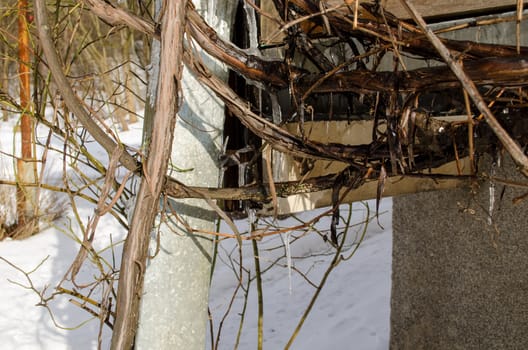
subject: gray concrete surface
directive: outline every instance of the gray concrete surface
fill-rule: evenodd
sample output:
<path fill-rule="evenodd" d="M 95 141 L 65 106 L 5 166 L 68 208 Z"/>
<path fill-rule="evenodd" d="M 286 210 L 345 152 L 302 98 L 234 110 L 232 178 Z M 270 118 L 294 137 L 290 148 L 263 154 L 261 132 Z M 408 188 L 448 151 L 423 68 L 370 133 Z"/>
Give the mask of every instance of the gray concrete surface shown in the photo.
<path fill-rule="evenodd" d="M 495 202 L 491 225 L 489 223 L 490 181 L 480 181 L 472 188 L 450 190 L 402 196 L 393 200 L 393 264 L 391 314 L 391 349 L 528 349 L 528 198 L 517 205 L 512 204 L 512 199 L 527 193 L 528 189 L 505 187 L 499 183 L 495 183 Z M 496 168 L 496 177 L 528 181 L 518 176 L 511 161 Z M 492 170 L 491 159 L 487 158 L 479 168 L 488 175 Z"/>

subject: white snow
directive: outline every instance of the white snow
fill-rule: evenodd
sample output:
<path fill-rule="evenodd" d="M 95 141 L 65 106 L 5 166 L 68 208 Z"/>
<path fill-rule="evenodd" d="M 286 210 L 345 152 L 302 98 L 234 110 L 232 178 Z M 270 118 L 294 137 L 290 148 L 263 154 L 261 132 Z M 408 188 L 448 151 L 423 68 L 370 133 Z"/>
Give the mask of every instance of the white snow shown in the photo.
<path fill-rule="evenodd" d="M 389 331 L 390 285 L 392 239 L 391 230 L 391 199 L 383 199 L 380 210 L 380 223 L 385 229 L 380 228 L 374 219 L 367 227 L 365 239 L 351 259 L 341 262 L 332 272 L 293 344 L 291 349 L 388 349 Z M 281 257 L 279 264 L 263 274 L 264 324 L 264 349 L 283 349 L 316 290 L 297 273 L 292 270 L 292 290 L 290 294 L 286 254 L 280 236 L 259 241 L 261 271 Z M 320 236 L 312 232 L 291 243 L 290 248 L 294 267 L 305 273 L 314 283 L 318 284 L 333 258 L 333 252 Z M 237 254 L 233 241 L 224 243 L 231 249 L 219 249 L 223 257 L 217 264 L 212 285 L 210 306 L 216 327 L 228 304 L 237 281 L 230 266 L 225 264 L 227 252 L 233 253 L 236 261 Z M 257 311 L 256 282 L 252 281 L 249 290 L 249 299 L 239 349 L 254 349 L 257 343 Z M 233 349 L 239 326 L 243 297 L 241 292 L 223 327 L 218 349 Z M 364 221 L 365 212 L 363 204 L 353 203 L 352 223 Z M 363 229 L 363 225 L 350 228 L 348 242 L 357 242 Z M 244 246 L 244 263 L 247 267 L 253 265 L 250 243 Z M 329 230 L 329 218 L 316 226 L 322 230 Z M 306 220 L 313 217 L 322 210 L 300 215 Z M 353 246 L 342 253 L 347 258 L 352 252 Z M 295 221 L 288 219 L 286 225 L 295 226 Z M 370 208 L 374 208 L 375 202 L 369 202 Z M 347 206 L 342 206 L 343 213 Z"/>
<path fill-rule="evenodd" d="M 99 326 L 98 320 L 68 301 L 68 296 L 60 296 L 49 303 L 56 323 L 71 330 L 56 328 L 46 307 L 35 305 L 41 301 L 35 292 L 23 287 L 30 285 L 24 274 L 7 263 L 4 259 L 26 272 L 37 269 L 29 275 L 37 291 L 47 287 L 45 297 L 53 293 L 53 288 L 63 277 L 76 255 L 79 245 L 71 236 L 77 230 L 75 224 L 69 229 L 70 219 L 64 218 L 42 233 L 22 241 L 5 240 L 0 243 L 0 348 L 5 350 L 44 349 L 96 349 Z M 384 198 L 381 204 L 380 221 L 383 229 L 373 220 L 367 227 L 365 239 L 353 257 L 341 263 L 333 270 L 291 348 L 296 349 L 388 349 L 392 235 L 391 228 L 391 198 Z M 277 263 L 263 273 L 264 325 L 264 349 L 283 349 L 316 290 L 296 271 L 302 271 L 314 284 L 319 284 L 333 257 L 334 249 L 313 230 L 298 238 L 302 232 L 290 233 L 291 264 L 295 269 L 291 270 L 291 289 L 285 249 L 278 234 L 259 241 L 260 261 L 263 270 Z M 221 242 L 210 294 L 210 307 L 213 317 L 214 334 L 217 335 L 219 322 L 225 312 L 237 282 L 233 268 L 228 262 L 228 254 L 237 262 L 238 254 L 235 239 Z M 257 313 L 256 280 L 251 281 L 239 349 L 252 349 L 256 347 L 257 335 Z M 232 308 L 223 325 L 218 349 L 232 349 L 235 343 L 243 307 L 243 290 L 235 298 Z M 96 249 L 103 249 L 113 242 L 119 241 L 125 234 L 122 227 L 110 215 L 106 215 L 98 225 Z M 12 148 L 12 125 L 4 122 L 0 127 L 0 149 L 8 153 Z M 351 226 L 343 256 L 349 256 L 362 233 L 363 225 Z M 133 124 L 129 132 L 119 134 L 123 142 L 137 146 L 141 139 L 141 128 Z M 243 261 L 254 278 L 254 263 L 251 242 L 243 245 Z M 365 204 L 353 203 L 352 225 L 364 221 L 366 213 Z M 84 201 L 78 201 L 81 218 L 86 219 L 93 214 L 93 208 Z M 111 332 L 104 326 L 102 349 L 108 348 Z M 81 271 L 80 280 L 89 280 L 93 270 L 85 268 Z M 320 230 L 328 230 L 330 222 L 326 217 L 316 226 Z M 283 226 L 299 225 L 297 220 L 289 218 L 279 223 Z M 323 210 L 298 215 L 303 220 L 308 220 Z M 237 221 L 241 231 L 247 230 L 247 221 Z M 342 206 L 342 216 L 346 216 L 347 206 Z M 376 203 L 370 202 L 371 217 Z M 119 246 L 114 252 L 118 258 L 121 250 Z M 221 231 L 228 232 L 228 227 L 222 224 Z M 246 273 L 242 282 L 246 286 L 248 282 Z M 111 261 L 111 250 L 104 252 Z"/>

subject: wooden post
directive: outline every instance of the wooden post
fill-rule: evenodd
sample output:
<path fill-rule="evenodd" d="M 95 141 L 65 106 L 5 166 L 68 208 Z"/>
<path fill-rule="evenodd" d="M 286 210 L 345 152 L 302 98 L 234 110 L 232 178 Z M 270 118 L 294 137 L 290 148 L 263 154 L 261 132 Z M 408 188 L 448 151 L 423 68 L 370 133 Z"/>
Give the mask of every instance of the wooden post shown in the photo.
<path fill-rule="evenodd" d="M 19 63 L 20 95 L 20 104 L 22 111 L 20 126 L 21 138 L 21 152 L 20 157 L 17 162 L 17 181 L 20 183 L 32 183 L 36 180 L 34 172 L 35 166 L 33 151 L 33 122 L 30 114 L 31 106 L 30 83 L 30 60 L 29 33 L 28 24 L 29 20 L 27 0 L 18 0 L 18 41 Z M 17 207 L 18 225 L 24 225 L 29 217 L 34 216 L 34 199 L 30 194 L 30 190 L 19 185 L 17 188 Z"/>

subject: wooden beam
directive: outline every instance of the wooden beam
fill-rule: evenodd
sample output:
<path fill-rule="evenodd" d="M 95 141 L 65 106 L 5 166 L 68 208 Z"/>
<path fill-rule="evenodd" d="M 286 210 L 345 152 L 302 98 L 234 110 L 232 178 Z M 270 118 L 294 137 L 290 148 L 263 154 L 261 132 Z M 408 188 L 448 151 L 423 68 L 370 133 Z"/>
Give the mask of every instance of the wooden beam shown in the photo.
<path fill-rule="evenodd" d="M 496 11 L 515 10 L 517 5 L 517 0 L 488 0 L 484 1 L 466 0 L 414 0 L 413 3 L 422 16 L 429 20 L 448 20 L 454 18 L 465 16 L 477 16 Z M 272 0 L 264 0 L 261 5 L 262 11 L 267 15 L 261 17 L 261 41 L 268 44 L 281 41 L 284 37 L 283 33 L 277 34 L 280 27 L 277 21 L 280 17 L 273 5 Z M 400 4 L 399 0 L 380 0 L 385 10 L 402 19 L 410 19 L 409 15 L 405 9 Z M 346 3 L 352 5 L 343 7 L 338 11 L 349 13 L 353 11 L 354 5 L 354 0 L 323 0 L 326 4 L 325 8 L 330 9 Z M 371 17 L 359 6 L 359 17 Z M 364 3 L 373 4 L 375 0 L 359 0 L 360 3 Z M 528 4 L 526 0 L 522 2 Z"/>
<path fill-rule="evenodd" d="M 443 166 L 432 170 L 432 174 L 443 174 L 448 175 L 442 178 L 407 176 L 401 175 L 389 177 L 386 181 L 382 198 L 415 193 L 449 189 L 453 188 L 466 187 L 471 184 L 472 178 L 468 176 L 470 168 L 469 159 L 465 158 L 460 160 L 459 165 L 462 169 L 465 176 L 456 177 L 457 173 L 457 169 L 456 162 L 451 162 Z M 332 189 L 328 189 L 320 191 L 298 194 L 278 199 L 278 214 L 283 215 L 311 210 L 332 205 Z M 377 198 L 377 180 L 370 180 L 358 188 L 349 192 L 343 200 L 343 203 L 349 203 Z M 273 209 L 269 203 L 259 213 L 263 215 L 269 215 Z M 449 175 L 454 175 L 450 179 Z"/>
<path fill-rule="evenodd" d="M 400 175 L 389 177 L 384 186 L 384 197 L 452 188 L 466 186 L 470 183 L 471 165 L 468 158 L 462 158 L 458 164 L 451 162 L 425 172 L 431 176 L 407 175 Z M 305 133 L 308 138 L 320 142 L 339 142 L 345 144 L 366 144 L 372 141 L 371 137 L 373 125 L 373 120 L 363 120 L 350 123 L 346 121 L 305 122 Z M 316 160 L 310 163 L 309 170 L 303 172 L 302 160 L 283 153 L 273 152 L 274 176 L 274 182 L 306 182 L 311 185 L 311 180 L 335 174 L 346 168 L 346 164 L 336 161 Z M 299 193 L 282 198 L 278 198 L 278 214 L 283 215 L 332 205 L 332 188 L 327 187 L 320 190 L 307 193 Z M 378 179 L 369 179 L 360 187 L 349 192 L 343 201 L 345 203 L 377 198 Z M 298 133 L 297 124 L 285 124 L 284 128 L 293 133 Z M 260 213 L 264 215 L 269 214 L 273 209 L 270 204 L 265 206 Z M 264 181 L 269 182 L 266 176 Z"/>
<path fill-rule="evenodd" d="M 515 10 L 517 0 L 488 0 L 484 1 L 466 0 L 413 0 L 413 4 L 423 17 L 451 17 L 463 15 L 467 15 L 471 13 L 481 13 L 510 7 Z M 399 0 L 382 0 L 381 2 L 384 8 L 396 16 L 403 19 L 408 19 L 409 15 L 401 5 Z M 343 2 L 343 0 L 328 0 L 329 7 L 334 6 Z M 373 0 L 359 0 L 362 2 L 373 3 Z"/>

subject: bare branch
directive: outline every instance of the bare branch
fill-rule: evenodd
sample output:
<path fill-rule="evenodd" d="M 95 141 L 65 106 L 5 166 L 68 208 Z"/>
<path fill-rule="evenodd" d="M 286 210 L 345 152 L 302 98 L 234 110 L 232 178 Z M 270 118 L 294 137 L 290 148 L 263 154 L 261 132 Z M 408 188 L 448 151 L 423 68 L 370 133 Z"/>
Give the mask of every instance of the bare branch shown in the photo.
<path fill-rule="evenodd" d="M 39 39 L 50 70 L 53 78 L 63 97 L 68 107 L 76 116 L 87 130 L 108 153 L 112 154 L 115 150 L 117 146 L 116 142 L 97 124 L 79 101 L 67 79 L 63 72 L 61 64 L 51 37 L 47 14 L 44 0 L 35 0 L 35 15 Z M 121 163 L 129 170 L 136 171 L 139 169 L 139 165 L 135 158 L 126 152 L 123 152 L 120 158 Z"/>
<path fill-rule="evenodd" d="M 436 90 L 457 87 L 461 85 L 459 80 L 449 67 L 443 66 L 416 69 L 396 74 L 392 72 L 356 71 L 336 73 L 327 77 L 321 83 L 321 75 L 312 75 L 304 77 L 299 81 L 299 86 L 312 86 L 316 81 L 318 85 L 314 88 L 309 88 L 310 93 L 349 92 L 364 93 L 387 92 L 393 92 L 398 85 L 398 92 L 405 92 L 422 91 L 430 89 Z M 490 84 L 510 87 L 528 85 L 528 54 L 514 57 L 491 57 L 465 62 L 464 68 L 468 78 L 478 85 Z"/>

